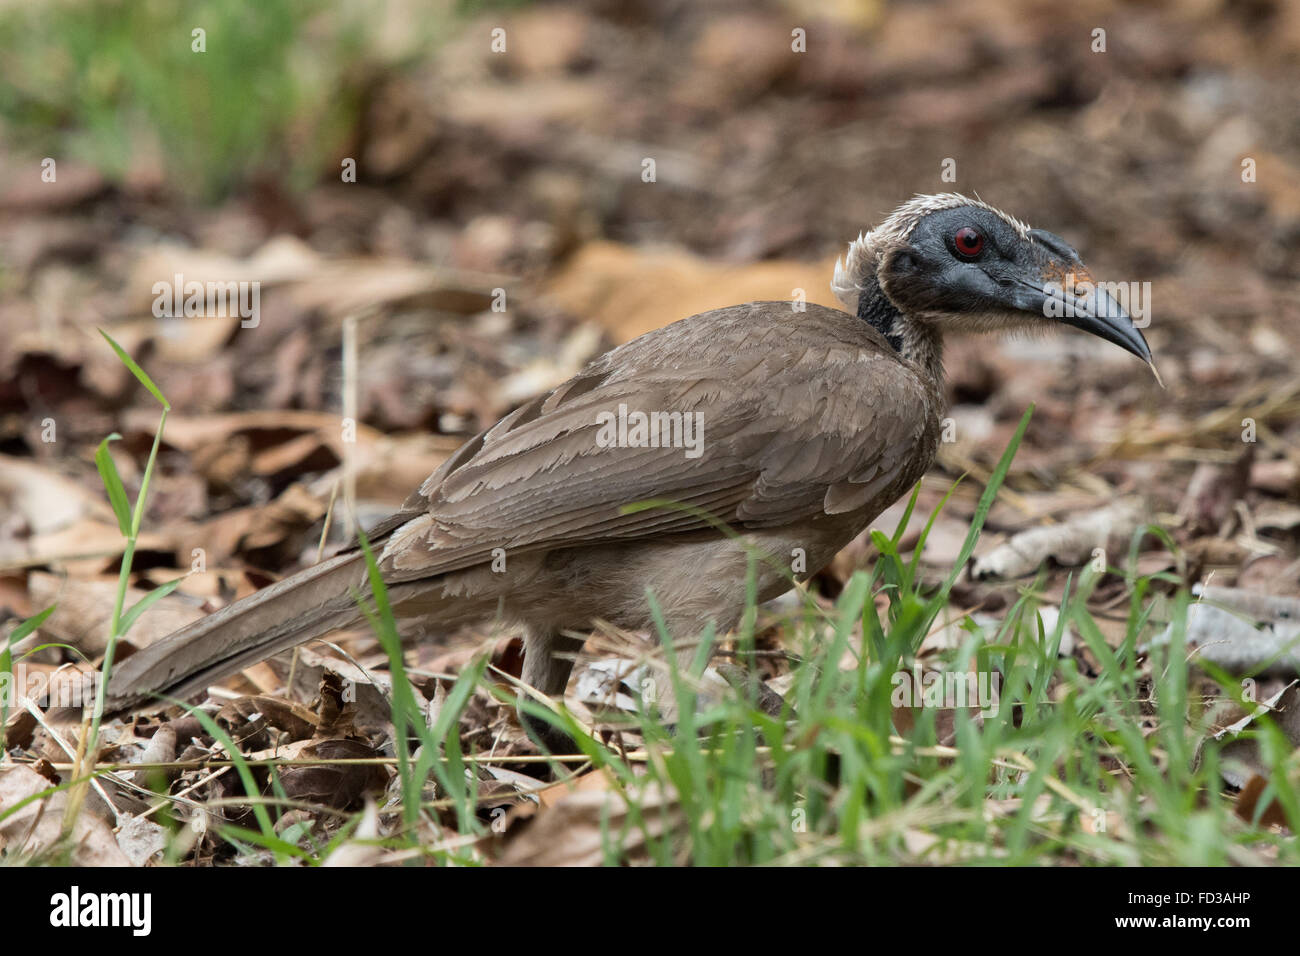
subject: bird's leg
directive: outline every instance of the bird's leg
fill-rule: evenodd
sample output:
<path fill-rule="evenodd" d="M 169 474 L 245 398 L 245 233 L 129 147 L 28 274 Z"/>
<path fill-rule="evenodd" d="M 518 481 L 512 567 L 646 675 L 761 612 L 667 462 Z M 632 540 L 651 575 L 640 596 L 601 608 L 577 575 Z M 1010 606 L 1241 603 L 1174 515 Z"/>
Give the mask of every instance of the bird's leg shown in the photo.
<path fill-rule="evenodd" d="M 522 681 L 550 697 L 558 697 L 563 695 L 575 663 L 575 656 L 585 643 L 584 639 L 574 638 L 552 630 L 530 630 L 525 635 Z M 532 737 L 554 754 L 574 753 L 575 744 L 570 737 L 543 719 L 525 714 L 521 707 L 519 715 L 521 722 Z"/>

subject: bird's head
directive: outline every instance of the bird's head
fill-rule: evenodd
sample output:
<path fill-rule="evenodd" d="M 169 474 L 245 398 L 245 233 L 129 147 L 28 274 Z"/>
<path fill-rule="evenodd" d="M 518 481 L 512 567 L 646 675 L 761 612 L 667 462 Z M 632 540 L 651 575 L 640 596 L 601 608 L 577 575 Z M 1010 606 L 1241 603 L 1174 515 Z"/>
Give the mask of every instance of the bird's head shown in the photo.
<path fill-rule="evenodd" d="M 860 297 L 881 294 L 910 322 L 929 332 L 963 331 L 1038 330 L 1062 323 L 1087 331 L 1125 349 L 1151 366 L 1151 351 L 1126 310 L 1094 279 L 1072 247 L 1058 235 L 1029 226 L 984 203 L 956 194 L 919 196 L 898 208 L 885 222 L 852 244 L 845 264 L 837 263 L 833 287 L 839 298 L 861 315 L 869 304 Z"/>

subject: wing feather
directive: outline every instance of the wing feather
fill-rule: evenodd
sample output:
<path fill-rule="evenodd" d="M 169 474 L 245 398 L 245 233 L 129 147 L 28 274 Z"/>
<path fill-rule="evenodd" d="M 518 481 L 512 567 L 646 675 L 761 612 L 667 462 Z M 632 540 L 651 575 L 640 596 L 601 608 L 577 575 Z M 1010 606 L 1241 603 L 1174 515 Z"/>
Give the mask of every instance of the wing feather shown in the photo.
<path fill-rule="evenodd" d="M 939 397 L 915 367 L 899 360 L 871 328 L 848 314 L 815 306 L 794 317 L 788 303 L 756 303 L 699 315 L 651 333 L 610 352 L 578 376 L 510 414 L 455 453 L 407 502 L 406 511 L 421 513 L 390 537 L 383 556 L 391 580 L 406 580 L 479 564 L 497 547 L 518 552 L 707 529 L 707 520 L 681 510 L 657 509 L 624 514 L 621 506 L 661 498 L 705 511 L 739 531 L 812 521 L 866 507 L 882 492 L 917 479 L 933 457 Z M 703 423 L 701 452 L 691 458 L 682 447 L 608 447 L 598 442 L 602 413 L 618 414 L 620 404 L 629 411 L 697 413 Z"/>

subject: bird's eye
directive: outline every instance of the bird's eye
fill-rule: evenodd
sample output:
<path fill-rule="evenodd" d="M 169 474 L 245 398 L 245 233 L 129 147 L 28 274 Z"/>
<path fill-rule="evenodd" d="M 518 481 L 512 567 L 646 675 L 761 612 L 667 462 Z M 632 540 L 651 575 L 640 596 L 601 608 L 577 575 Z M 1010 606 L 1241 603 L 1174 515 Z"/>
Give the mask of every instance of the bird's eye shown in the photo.
<path fill-rule="evenodd" d="M 984 246 L 984 236 L 977 230 L 969 226 L 960 228 L 954 235 L 954 247 L 961 256 L 967 258 L 974 258 L 981 252 Z"/>

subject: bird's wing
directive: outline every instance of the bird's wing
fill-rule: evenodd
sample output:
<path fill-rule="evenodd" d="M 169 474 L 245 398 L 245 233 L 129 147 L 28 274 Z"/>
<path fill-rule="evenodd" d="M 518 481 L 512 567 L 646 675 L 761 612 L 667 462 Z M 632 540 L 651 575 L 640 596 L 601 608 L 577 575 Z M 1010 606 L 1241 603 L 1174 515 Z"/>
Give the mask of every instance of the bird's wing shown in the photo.
<path fill-rule="evenodd" d="M 885 489 L 915 481 L 933 453 L 925 441 L 937 417 L 934 392 L 863 324 L 846 314 L 809 305 L 809 314 L 792 314 L 789 303 L 756 303 L 692 317 L 618 348 L 567 383 L 519 409 L 466 444 L 409 499 L 403 511 L 419 515 L 393 531 L 380 560 L 390 581 L 411 580 L 480 563 L 498 547 L 509 553 L 698 530 L 709 525 L 702 511 L 738 530 L 787 525 L 863 508 Z M 692 415 L 700 448 L 610 446 L 609 420 L 618 420 L 622 411 Z M 656 509 L 623 514 L 621 506 L 652 499 L 671 500 L 691 510 Z"/>

